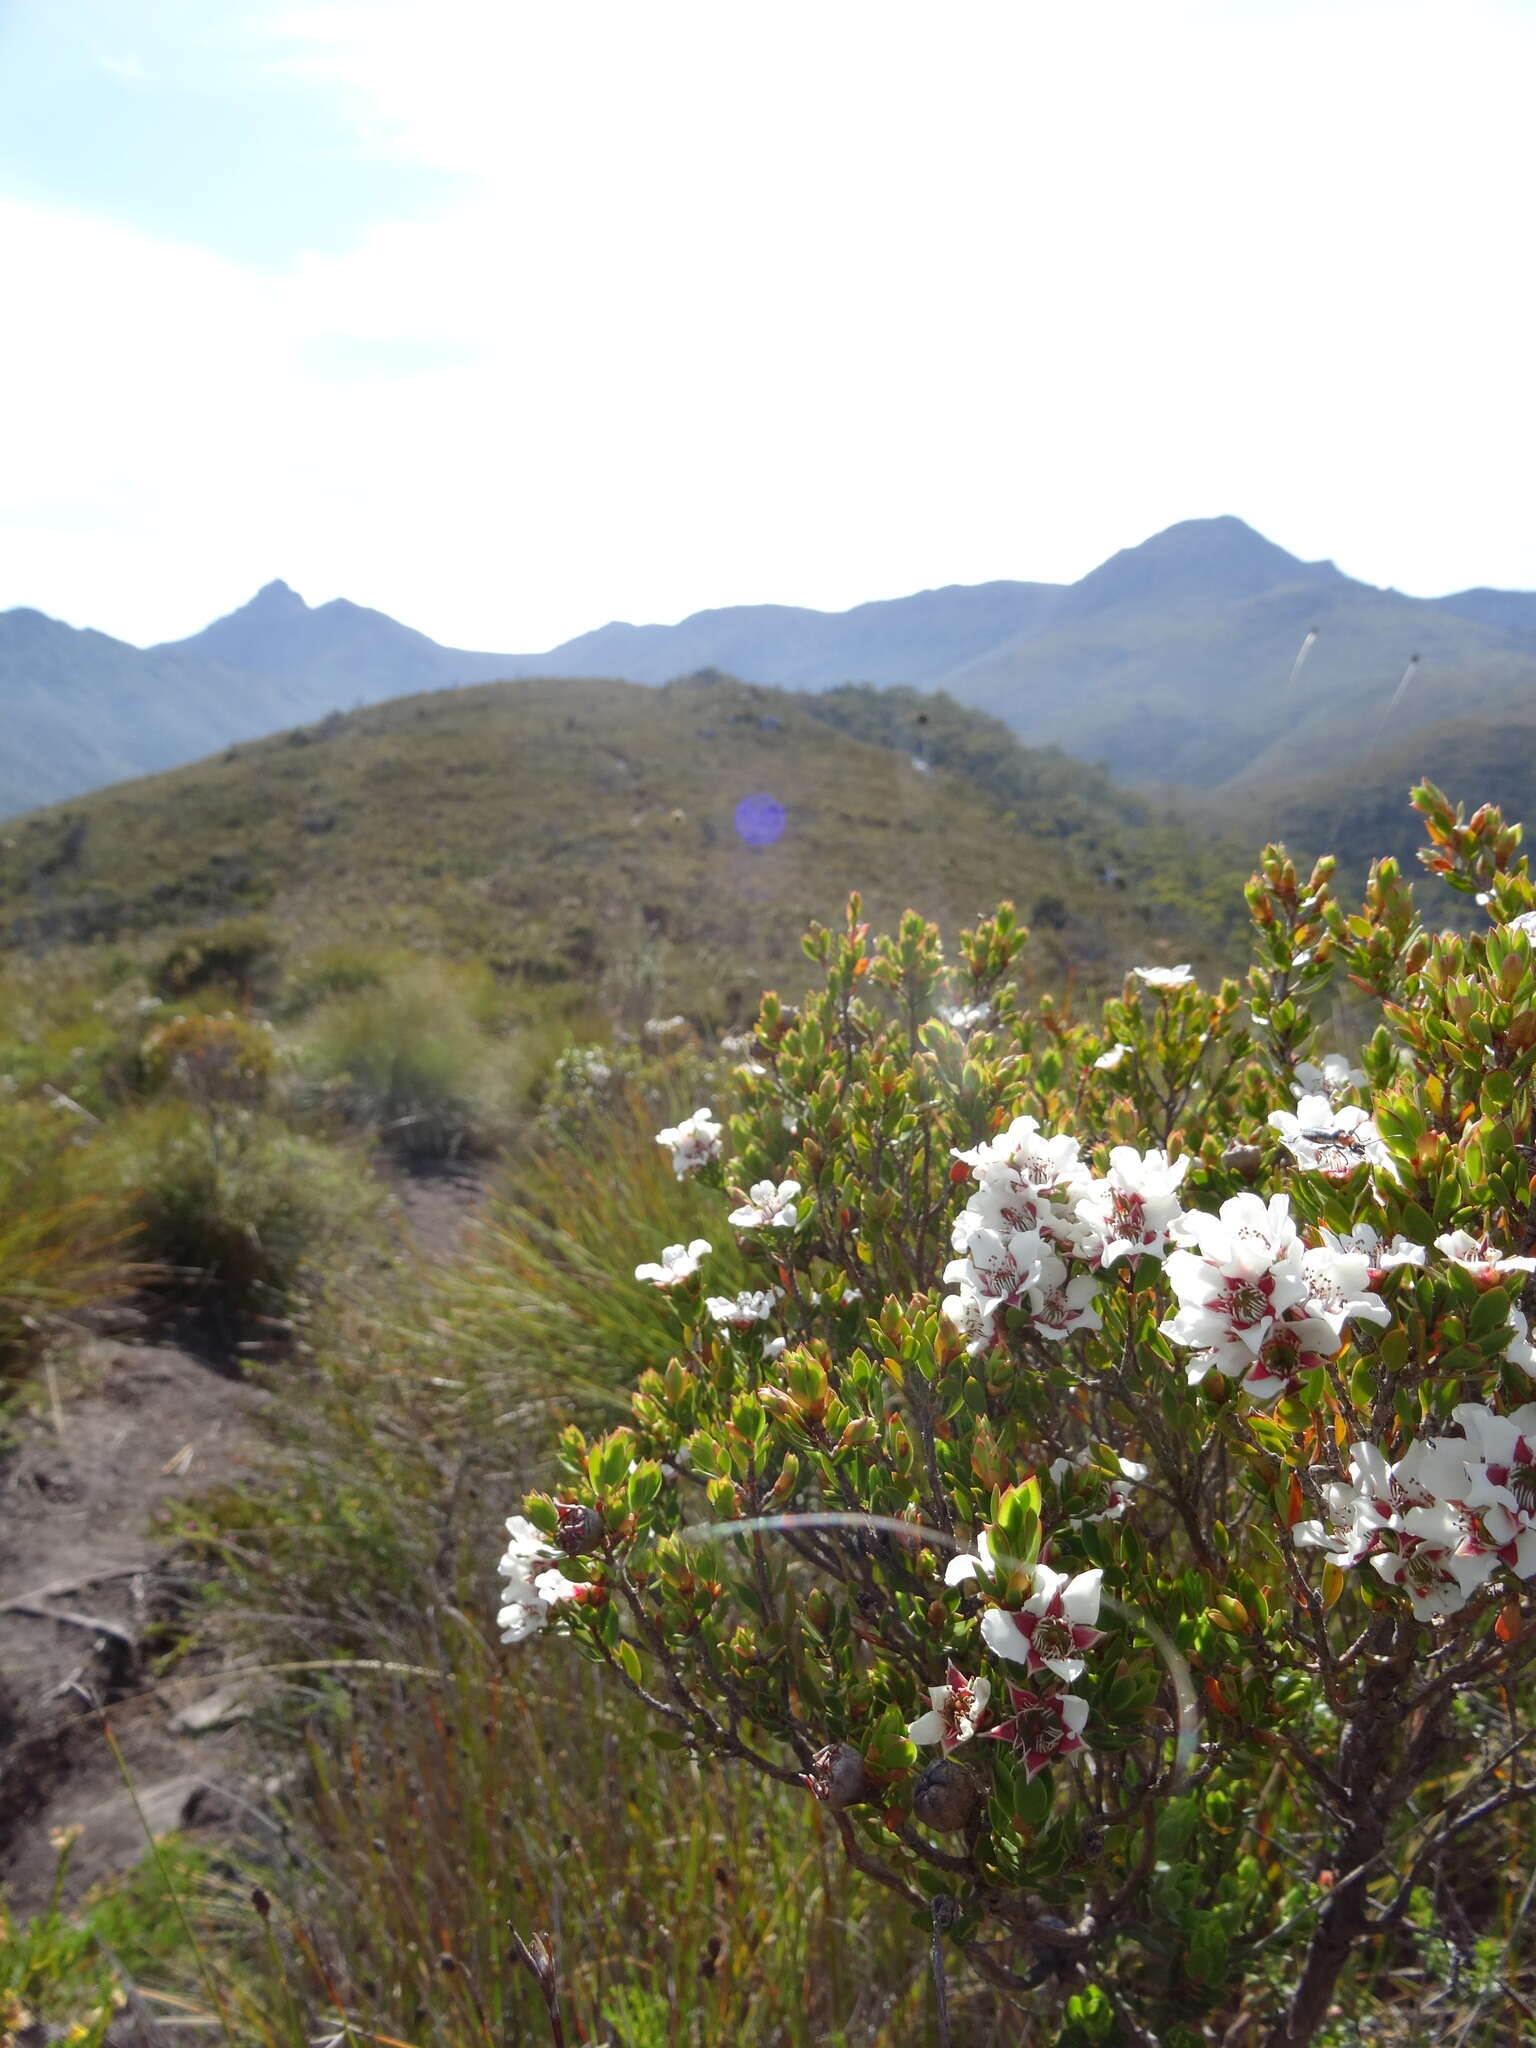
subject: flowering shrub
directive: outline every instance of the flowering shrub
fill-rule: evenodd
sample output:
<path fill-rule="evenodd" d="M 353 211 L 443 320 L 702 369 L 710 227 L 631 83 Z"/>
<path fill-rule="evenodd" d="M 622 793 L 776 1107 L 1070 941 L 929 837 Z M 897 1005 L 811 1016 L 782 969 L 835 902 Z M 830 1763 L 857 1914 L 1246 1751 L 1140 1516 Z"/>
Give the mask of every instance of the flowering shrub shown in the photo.
<path fill-rule="evenodd" d="M 221 1015 L 200 1014 L 178 1015 L 154 1027 L 145 1038 L 140 1059 L 150 1087 L 173 1087 L 207 1109 L 259 1106 L 268 1096 L 277 1070 L 277 1055 L 271 1026 L 228 1012 Z"/>
<path fill-rule="evenodd" d="M 1026 936 L 1008 905 L 960 936 L 954 962 L 917 914 L 876 940 L 858 917 L 806 940 L 825 983 L 797 1012 L 766 995 L 720 1159 L 698 1165 L 755 1283 L 734 1298 L 711 1292 L 703 1239 L 642 1270 L 677 1317 L 676 1357 L 640 1378 L 627 1427 L 564 1439 L 562 1481 L 509 1523 L 507 1640 L 550 1626 L 614 1672 L 658 1717 L 657 1741 L 808 1788 L 859 1870 L 918 1908 L 935 1944 L 1047 2014 L 1037 2039 L 1302 2044 L 1367 2000 L 1407 1996 L 1394 1975 L 1498 1927 L 1524 1800 L 1536 1545 L 1536 1357 L 1529 1340 L 1536 1062 L 1536 897 L 1516 831 L 1488 808 L 1468 820 L 1428 785 L 1414 794 L 1432 841 L 1425 863 L 1487 912 L 1475 933 L 1429 930 L 1394 862 L 1374 866 L 1360 911 L 1335 901 L 1326 859 L 1306 881 L 1271 848 L 1248 890 L 1256 947 L 1248 982 L 1202 991 L 1187 968 L 1136 970 L 1095 1020 L 1021 1006 L 1012 979 Z M 1371 1006 L 1357 1063 L 1319 1050 L 1314 1011 L 1334 980 Z"/>

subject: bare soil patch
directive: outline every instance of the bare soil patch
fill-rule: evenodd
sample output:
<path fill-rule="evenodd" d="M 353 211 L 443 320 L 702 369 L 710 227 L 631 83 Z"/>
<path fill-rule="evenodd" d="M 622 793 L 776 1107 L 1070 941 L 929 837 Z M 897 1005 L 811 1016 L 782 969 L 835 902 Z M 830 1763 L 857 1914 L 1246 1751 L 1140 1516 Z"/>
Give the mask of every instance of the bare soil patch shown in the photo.
<path fill-rule="evenodd" d="M 219 1688 L 217 1665 L 184 1664 L 173 1686 L 152 1689 L 147 1661 L 154 1631 L 174 1608 L 178 1588 L 155 1531 L 169 1501 L 245 1475 L 256 1447 L 259 1410 L 270 1396 L 172 1346 L 115 1343 L 93 1337 L 54 1362 L 30 1411 L 20 1417 L 0 1470 L 0 1879 L 21 1917 L 45 1900 L 56 1864 L 50 1831 L 77 1824 L 82 1831 L 69 1874 L 71 1899 L 101 1878 L 132 1866 L 145 1852 L 144 1828 L 103 1733 L 102 1710 L 107 1710 L 147 1823 L 156 1832 L 224 1820 L 244 1797 L 238 1703 L 203 1732 L 192 1732 L 178 1713 Z"/>

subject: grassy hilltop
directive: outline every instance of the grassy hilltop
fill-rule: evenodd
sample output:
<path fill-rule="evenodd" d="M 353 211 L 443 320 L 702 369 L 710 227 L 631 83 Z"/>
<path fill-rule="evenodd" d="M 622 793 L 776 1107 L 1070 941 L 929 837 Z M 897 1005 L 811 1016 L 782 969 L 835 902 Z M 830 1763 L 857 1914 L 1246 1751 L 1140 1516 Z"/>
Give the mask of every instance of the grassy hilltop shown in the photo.
<path fill-rule="evenodd" d="M 886 920 L 911 904 L 953 926 L 1007 895 L 1041 934 L 1040 970 L 1107 984 L 1149 948 L 1188 950 L 1212 932 L 1214 903 L 1237 907 L 1234 885 L 1179 827 L 1152 821 L 1091 769 L 1021 748 L 1003 728 L 940 700 L 841 693 L 825 703 L 707 675 L 659 689 L 605 681 L 536 681 L 480 686 L 391 701 L 12 821 L 0 846 L 0 936 L 27 949 L 158 932 L 260 909 L 304 939 L 364 936 L 478 954 L 500 973 L 537 982 L 590 981 L 636 969 L 721 1018 L 747 1015 L 762 984 L 795 972 L 806 919 L 835 917 L 850 887 L 863 890 L 872 916 Z M 736 804 L 759 793 L 784 805 L 785 829 L 775 845 L 748 846 L 734 827 Z"/>

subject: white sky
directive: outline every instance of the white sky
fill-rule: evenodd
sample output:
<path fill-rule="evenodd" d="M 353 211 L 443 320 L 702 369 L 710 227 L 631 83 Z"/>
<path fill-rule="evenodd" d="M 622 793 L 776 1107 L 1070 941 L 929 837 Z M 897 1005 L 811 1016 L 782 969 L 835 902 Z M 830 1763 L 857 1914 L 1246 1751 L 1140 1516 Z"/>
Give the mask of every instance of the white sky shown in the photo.
<path fill-rule="evenodd" d="M 190 632 L 280 574 L 313 602 L 347 594 L 460 646 L 532 651 L 614 617 L 671 620 L 703 606 L 772 600 L 834 608 L 937 584 L 1011 577 L 1069 579 L 1178 518 L 1233 511 L 1294 552 L 1424 595 L 1479 583 L 1535 587 L 1531 98 L 1536 90 L 1536 5 L 1447 0 L 1431 5 L 930 0 L 581 0 L 372 0 L 366 5 L 188 7 L 192 0 L 79 0 L 67 48 L 53 0 L 0 0 L 0 80 L 38 113 L 37 138 L 0 151 L 0 373 L 8 400 L 0 472 L 0 606 L 24 603 L 140 642 Z"/>

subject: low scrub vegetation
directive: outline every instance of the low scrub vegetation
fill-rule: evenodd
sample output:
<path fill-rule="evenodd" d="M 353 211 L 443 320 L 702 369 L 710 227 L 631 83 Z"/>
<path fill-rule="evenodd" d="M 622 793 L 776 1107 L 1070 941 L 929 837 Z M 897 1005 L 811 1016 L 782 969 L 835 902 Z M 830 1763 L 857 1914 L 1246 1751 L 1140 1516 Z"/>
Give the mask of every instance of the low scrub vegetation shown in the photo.
<path fill-rule="evenodd" d="M 378 1137 L 416 1089 L 471 1103 L 478 1060 L 505 1052 L 517 1147 L 458 1251 L 366 1286 L 336 1285 L 309 1325 L 302 1398 L 276 1405 L 267 1469 L 177 1511 L 182 1557 L 207 1580 L 204 1636 L 268 1678 L 263 1733 L 284 1783 L 284 1851 L 262 1851 L 250 1911 L 200 1920 L 200 2017 L 273 2048 L 331 2034 L 457 2048 L 509 2039 L 698 2048 L 734 2038 L 785 2047 L 1344 2048 L 1360 2040 L 1503 2048 L 1536 2002 L 1527 1932 L 1536 1553 L 1533 1160 L 1536 891 L 1515 830 L 1490 810 L 1465 818 L 1428 785 L 1416 793 L 1430 872 L 1483 914 L 1472 932 L 1431 924 L 1393 861 L 1378 863 L 1358 907 L 1269 848 L 1249 889 L 1253 957 L 1246 984 L 1145 958 L 1100 1007 L 1034 993 L 1022 924 L 1009 905 L 948 940 L 914 912 L 882 938 L 858 912 L 807 940 L 818 985 L 795 1005 L 768 994 L 750 1034 L 718 1048 L 677 1016 L 624 1028 L 533 1013 L 548 1069 L 511 1087 L 516 1025 L 502 984 L 441 966 L 326 987 L 295 1005 L 256 1101 L 219 1022 L 159 1019 L 158 1094 L 114 1109 L 109 1137 L 243 1216 L 338 1153 L 317 1117 Z M 272 1147 L 250 1189 L 217 1173 Z M 1366 1016 L 1357 1036 L 1325 1045 L 1323 1020 Z M 430 989 L 454 1057 L 433 1065 Z M 338 1088 L 355 1069 L 375 1078 L 349 1109 Z M 251 1304 L 303 1282 L 251 1279 Z M 292 1198 L 254 1238 L 284 1240 Z"/>

